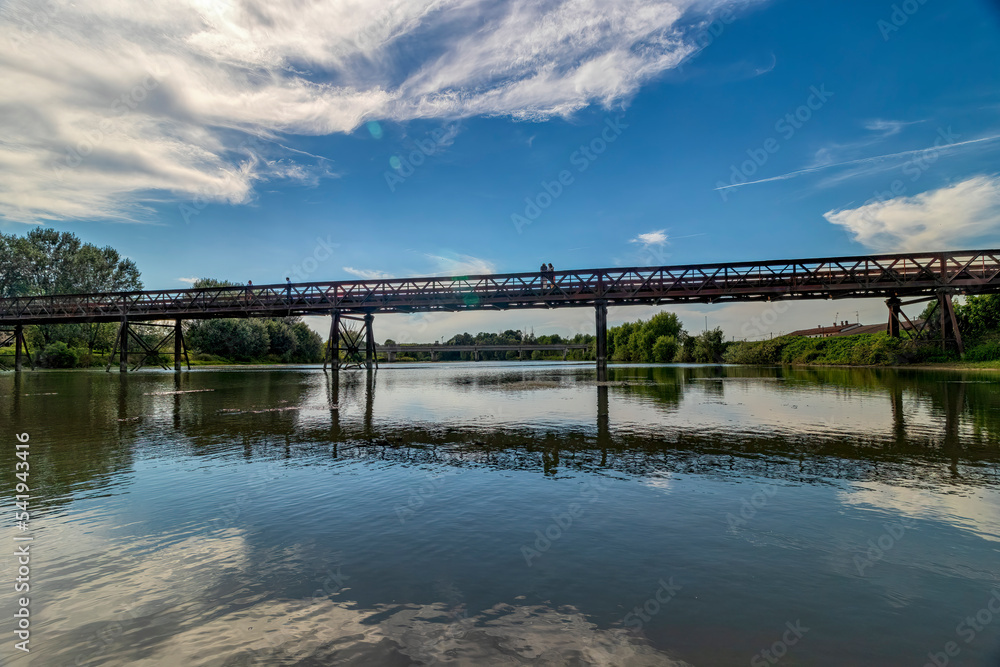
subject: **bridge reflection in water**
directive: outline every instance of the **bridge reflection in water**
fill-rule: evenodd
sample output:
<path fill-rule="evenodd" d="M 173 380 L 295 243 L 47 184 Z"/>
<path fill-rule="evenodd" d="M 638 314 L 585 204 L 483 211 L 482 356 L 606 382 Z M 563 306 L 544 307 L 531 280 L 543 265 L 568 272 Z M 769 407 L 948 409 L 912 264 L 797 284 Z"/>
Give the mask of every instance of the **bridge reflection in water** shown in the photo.
<path fill-rule="evenodd" d="M 1000 395 L 995 374 L 853 369 L 611 366 L 609 382 L 595 383 L 592 369 L 568 364 L 481 363 L 389 366 L 377 372 L 254 368 L 112 374 L 82 371 L 0 375 L 0 420 L 31 433 L 32 502 L 44 534 L 47 578 L 32 616 L 45 639 L 35 662 L 73 665 L 81 655 L 97 656 L 102 664 L 248 664 L 268 645 L 267 664 L 443 664 L 457 654 L 486 657 L 465 664 L 503 664 L 511 658 L 564 665 L 584 649 L 579 665 L 745 664 L 791 618 L 813 628 L 792 659 L 804 664 L 914 664 L 955 637 L 955 620 L 979 610 L 996 582 L 994 562 L 999 531 Z M 604 491 L 544 554 L 528 564 L 523 549 L 595 484 Z M 634 634 L 623 617 L 669 579 L 684 586 L 675 600 Z M 887 528 L 903 520 L 910 526 L 891 552 L 860 572 L 857 564 Z M 988 664 L 994 645 L 986 634 L 961 650 L 971 664 Z M 741 526 L 741 507 L 763 489 L 776 490 L 763 509 Z M 13 495 L 13 475 L 0 477 L 0 490 Z M 1 464 L 14 468 L 13 448 L 3 448 Z M 342 574 L 347 584 L 322 587 Z"/>
<path fill-rule="evenodd" d="M 969 484 L 996 480 L 995 466 L 1000 460 L 1000 397 L 990 375 L 980 382 L 945 374 L 869 369 L 799 369 L 732 367 L 611 367 L 611 381 L 597 384 L 583 367 L 489 365 L 480 363 L 416 368 L 401 363 L 378 371 L 197 371 L 181 375 L 153 373 L 111 376 L 99 372 L 0 376 L 10 422 L 45 430 L 53 412 L 37 409 L 40 402 L 59 406 L 62 422 L 74 424 L 71 437 L 50 450 L 53 484 L 76 484 L 89 475 L 98 485 L 110 469 L 132 465 L 131 441 L 140 436 L 192 454 L 230 455 L 236 441 L 243 456 L 266 455 L 279 446 L 287 458 L 323 456 L 450 465 L 479 465 L 556 474 L 563 469 L 610 470 L 647 475 L 674 471 L 890 481 L 894 478 Z M 433 393 L 418 384 L 437 370 L 441 387 Z M 61 401 L 57 395 L 83 392 L 94 397 L 91 401 Z M 653 410 L 654 419 L 633 420 L 639 410 Z M 820 399 L 804 404 L 813 391 Z"/>

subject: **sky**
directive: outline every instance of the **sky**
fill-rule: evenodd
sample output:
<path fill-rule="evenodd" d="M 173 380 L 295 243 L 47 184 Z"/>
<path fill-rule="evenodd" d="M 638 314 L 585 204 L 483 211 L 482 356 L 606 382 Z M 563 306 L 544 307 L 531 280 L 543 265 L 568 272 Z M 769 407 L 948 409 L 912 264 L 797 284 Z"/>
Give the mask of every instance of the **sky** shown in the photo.
<path fill-rule="evenodd" d="M 993 0 L 618 0 L 384 0 L 165 0 L 153 4 L 114 0 L 0 2 L 0 232 L 23 233 L 35 224 L 73 232 L 92 244 L 113 246 L 138 263 L 147 289 L 180 288 L 201 277 L 256 283 L 532 271 L 545 261 L 559 269 L 659 265 L 1000 247 L 1000 2 Z M 887 319 L 882 301 L 866 300 L 672 307 L 691 333 L 720 325 L 729 337 L 753 339 L 842 320 L 876 323 Z M 376 337 L 424 343 L 465 331 L 532 330 L 535 334 L 593 332 L 593 309 L 576 309 L 377 317 Z M 652 307 L 618 307 L 608 313 L 611 324 L 653 315 Z"/>

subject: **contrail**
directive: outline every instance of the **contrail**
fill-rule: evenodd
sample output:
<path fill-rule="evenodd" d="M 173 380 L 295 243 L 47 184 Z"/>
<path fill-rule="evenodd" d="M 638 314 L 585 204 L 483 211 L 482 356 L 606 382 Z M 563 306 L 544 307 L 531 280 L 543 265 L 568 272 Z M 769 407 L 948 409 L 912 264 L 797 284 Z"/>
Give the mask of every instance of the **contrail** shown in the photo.
<path fill-rule="evenodd" d="M 890 154 L 857 159 L 843 162 L 807 168 L 772 177 L 741 183 L 725 185 L 714 188 L 716 191 L 769 182 L 790 179 L 798 176 L 831 168 L 868 163 L 886 159 L 902 157 L 924 153 L 930 150 L 943 150 L 966 146 L 974 144 L 990 142 L 1000 139 L 1000 134 L 992 136 L 944 145 L 936 149 L 934 147 L 911 150 Z"/>

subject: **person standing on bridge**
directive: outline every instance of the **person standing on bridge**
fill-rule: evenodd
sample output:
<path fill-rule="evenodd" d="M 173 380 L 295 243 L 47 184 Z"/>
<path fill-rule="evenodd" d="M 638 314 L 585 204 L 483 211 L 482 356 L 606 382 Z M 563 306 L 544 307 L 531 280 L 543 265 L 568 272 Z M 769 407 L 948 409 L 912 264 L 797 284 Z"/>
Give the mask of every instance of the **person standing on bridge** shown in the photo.
<path fill-rule="evenodd" d="M 289 277 L 286 277 L 286 293 L 288 302 L 291 303 L 291 296 L 292 286 Z"/>
<path fill-rule="evenodd" d="M 248 280 L 247 286 L 246 301 L 247 305 L 251 302 L 252 298 L 252 289 L 253 285 L 251 280 Z"/>
<path fill-rule="evenodd" d="M 555 271 L 552 263 L 548 263 L 547 270 L 549 278 L 550 285 L 554 287 L 555 285 Z"/>
<path fill-rule="evenodd" d="M 547 267 L 545 263 L 542 263 L 540 269 L 541 284 L 544 288 L 547 278 Z"/>

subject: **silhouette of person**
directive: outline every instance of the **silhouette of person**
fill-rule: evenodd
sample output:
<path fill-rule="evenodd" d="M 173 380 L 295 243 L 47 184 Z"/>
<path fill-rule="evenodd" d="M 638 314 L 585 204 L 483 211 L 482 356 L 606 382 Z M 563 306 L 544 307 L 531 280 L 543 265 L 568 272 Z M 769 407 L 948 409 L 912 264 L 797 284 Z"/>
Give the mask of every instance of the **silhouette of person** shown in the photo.
<path fill-rule="evenodd" d="M 540 269 L 541 283 L 543 287 L 547 278 L 547 267 L 545 263 L 542 263 Z"/>
<path fill-rule="evenodd" d="M 290 278 L 286 276 L 286 292 L 288 300 L 291 301 L 291 291 L 292 287 L 291 285 Z"/>
<path fill-rule="evenodd" d="M 555 278 L 554 273 L 555 271 L 553 266 L 550 262 L 547 267 L 547 272 L 548 270 L 550 284 L 555 287 Z"/>

